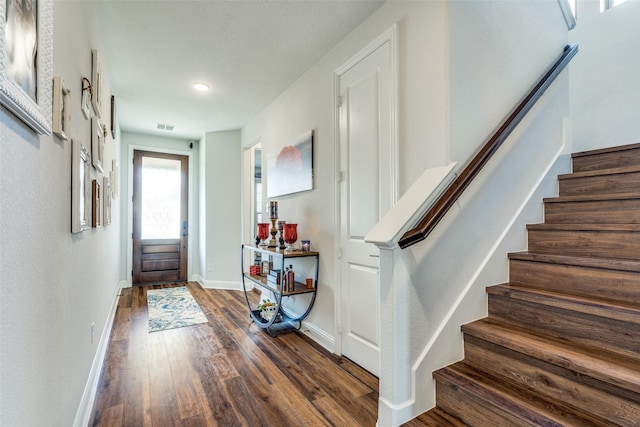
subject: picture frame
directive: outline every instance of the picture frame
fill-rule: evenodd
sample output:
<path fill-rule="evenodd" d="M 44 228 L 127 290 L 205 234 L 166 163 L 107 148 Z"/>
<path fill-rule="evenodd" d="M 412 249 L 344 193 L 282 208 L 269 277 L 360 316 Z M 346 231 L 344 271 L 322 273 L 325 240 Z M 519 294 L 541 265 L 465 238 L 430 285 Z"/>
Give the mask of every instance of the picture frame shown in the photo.
<path fill-rule="evenodd" d="M 94 117 L 91 122 L 91 145 L 92 163 L 96 170 L 102 173 L 104 172 L 103 162 L 104 154 L 104 132 L 103 128 L 98 119 L 99 118 Z"/>
<path fill-rule="evenodd" d="M 92 182 L 92 224 L 91 222 L 92 227 L 101 227 L 101 186 L 97 179 L 93 179 Z"/>
<path fill-rule="evenodd" d="M 70 90 L 65 86 L 64 81 L 61 77 L 55 76 L 53 80 L 53 94 L 52 129 L 54 134 L 64 141 L 68 140 L 67 130 L 70 124 L 70 111 L 71 109 Z"/>
<path fill-rule="evenodd" d="M 103 178 L 102 195 L 103 193 L 103 225 L 106 226 L 111 224 L 111 202 L 112 198 L 111 193 L 112 192 L 111 187 L 111 182 L 110 177 L 105 175 Z"/>
<path fill-rule="evenodd" d="M 118 195 L 119 177 L 119 173 L 118 164 L 117 160 L 113 159 L 112 160 L 112 166 L 111 175 L 112 173 L 111 181 L 112 199 L 116 199 Z"/>
<path fill-rule="evenodd" d="M 51 135 L 52 99 L 53 38 L 52 33 L 53 11 L 52 0 L 31 0 L 32 9 L 28 11 L 16 12 L 14 2 L 0 1 L 0 33 L 0 104 L 39 135 Z M 33 62 L 28 64 L 18 64 L 13 60 L 12 49 L 17 49 L 19 45 L 24 46 L 24 40 L 30 41 L 33 49 Z M 20 16 L 27 16 L 31 23 L 25 24 L 22 17 L 20 24 L 14 24 Z"/>
<path fill-rule="evenodd" d="M 91 211 L 92 189 L 89 184 L 90 170 L 90 161 L 91 155 L 89 151 L 82 142 L 76 139 L 71 139 L 72 149 L 72 225 L 71 229 L 72 233 L 78 233 L 91 228 Z"/>
<path fill-rule="evenodd" d="M 115 98 L 112 94 L 111 99 L 111 113 L 110 118 L 111 116 L 110 130 L 112 138 L 115 139 L 116 137 L 116 125 L 115 104 Z"/>
<path fill-rule="evenodd" d="M 101 63 L 98 51 L 96 49 L 92 49 L 92 64 L 91 95 L 91 102 L 93 109 L 95 115 L 100 118 L 101 116 L 102 94 L 102 72 Z"/>
<path fill-rule="evenodd" d="M 86 77 L 82 77 L 82 83 L 81 110 L 85 119 L 89 120 L 91 117 L 91 92 L 92 90 L 90 81 Z"/>
<path fill-rule="evenodd" d="M 298 137 L 289 144 L 286 145 L 276 152 L 267 154 L 267 193 L 269 198 L 291 194 L 306 191 L 313 189 L 313 130 L 309 130 Z"/>

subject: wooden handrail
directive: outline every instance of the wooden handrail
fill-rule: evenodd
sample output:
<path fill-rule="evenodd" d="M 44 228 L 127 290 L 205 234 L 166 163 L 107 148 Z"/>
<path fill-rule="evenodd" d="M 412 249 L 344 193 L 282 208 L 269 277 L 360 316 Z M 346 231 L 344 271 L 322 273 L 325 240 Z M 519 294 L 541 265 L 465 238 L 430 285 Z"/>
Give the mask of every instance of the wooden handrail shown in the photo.
<path fill-rule="evenodd" d="M 403 249 L 425 239 L 454 204 L 480 171 L 488 162 L 492 156 L 543 94 L 546 90 L 572 59 L 578 51 L 578 44 L 565 46 L 563 53 L 533 88 L 520 102 L 492 136 L 488 139 L 465 165 L 454 181 L 450 183 L 414 228 L 406 232 L 399 241 L 399 246 Z"/>

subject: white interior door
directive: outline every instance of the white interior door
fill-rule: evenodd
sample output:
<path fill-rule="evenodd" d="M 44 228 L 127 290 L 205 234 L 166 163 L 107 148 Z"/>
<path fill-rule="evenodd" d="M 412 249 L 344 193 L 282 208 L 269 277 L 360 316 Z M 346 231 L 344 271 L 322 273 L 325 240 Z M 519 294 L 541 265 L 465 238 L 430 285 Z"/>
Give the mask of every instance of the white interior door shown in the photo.
<path fill-rule="evenodd" d="M 389 209 L 394 201 L 394 182 L 393 117 L 391 41 L 387 41 L 339 75 L 338 85 L 339 95 L 340 200 L 340 248 L 338 252 L 340 267 L 340 311 L 339 320 L 340 346 L 342 354 L 376 375 L 379 375 L 379 252 L 377 247 L 364 241 L 364 237 Z"/>

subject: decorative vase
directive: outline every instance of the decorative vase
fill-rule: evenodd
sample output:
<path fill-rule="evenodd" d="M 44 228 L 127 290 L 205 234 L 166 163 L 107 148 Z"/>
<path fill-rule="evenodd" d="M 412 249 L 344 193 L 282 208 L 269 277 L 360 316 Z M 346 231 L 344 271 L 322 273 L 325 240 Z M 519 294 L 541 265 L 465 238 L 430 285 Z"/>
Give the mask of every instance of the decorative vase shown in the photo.
<path fill-rule="evenodd" d="M 257 235 L 261 242 L 260 246 L 266 246 L 267 244 L 267 240 L 270 234 L 269 233 L 269 224 L 267 223 L 259 223 L 257 224 L 258 232 L 257 230 Z"/>
<path fill-rule="evenodd" d="M 287 245 L 285 251 L 286 252 L 294 252 L 294 244 L 297 240 L 297 224 L 292 224 L 288 223 L 284 225 L 283 232 L 284 236 L 284 240 Z"/>

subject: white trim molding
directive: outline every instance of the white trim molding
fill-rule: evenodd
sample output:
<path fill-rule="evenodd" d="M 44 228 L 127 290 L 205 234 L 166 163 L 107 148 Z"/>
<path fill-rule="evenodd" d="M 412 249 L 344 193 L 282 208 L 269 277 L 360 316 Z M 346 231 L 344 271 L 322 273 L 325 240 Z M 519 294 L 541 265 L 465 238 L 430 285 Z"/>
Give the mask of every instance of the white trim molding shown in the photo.
<path fill-rule="evenodd" d="M 242 286 L 241 282 L 233 281 L 207 280 L 199 274 L 194 274 L 191 279 L 198 282 L 203 288 L 209 289 L 232 290 L 242 291 Z"/>
<path fill-rule="evenodd" d="M 577 0 L 558 0 L 558 3 L 567 24 L 568 29 L 571 30 L 576 26 L 577 20 Z M 572 9 L 571 4 L 574 4 Z"/>

